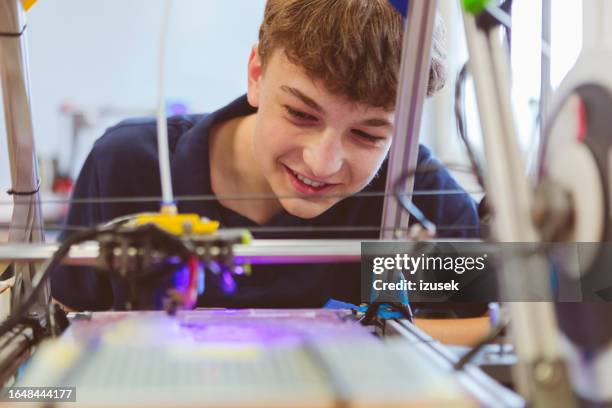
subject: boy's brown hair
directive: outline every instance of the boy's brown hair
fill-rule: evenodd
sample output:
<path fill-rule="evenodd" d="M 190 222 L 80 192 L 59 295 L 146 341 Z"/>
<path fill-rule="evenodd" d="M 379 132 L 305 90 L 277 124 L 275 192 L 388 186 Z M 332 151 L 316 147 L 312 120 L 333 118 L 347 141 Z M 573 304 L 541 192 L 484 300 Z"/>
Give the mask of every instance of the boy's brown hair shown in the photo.
<path fill-rule="evenodd" d="M 268 0 L 259 34 L 259 52 L 263 66 L 275 50 L 282 49 L 289 60 L 304 69 L 307 75 L 322 82 L 329 92 L 347 97 L 351 101 L 389 109 L 394 108 L 401 55 L 403 26 L 402 17 L 387 0 Z M 431 68 L 427 95 L 431 95 L 443 86 L 446 79 L 445 65 L 444 28 L 441 19 L 437 18 L 434 30 Z"/>

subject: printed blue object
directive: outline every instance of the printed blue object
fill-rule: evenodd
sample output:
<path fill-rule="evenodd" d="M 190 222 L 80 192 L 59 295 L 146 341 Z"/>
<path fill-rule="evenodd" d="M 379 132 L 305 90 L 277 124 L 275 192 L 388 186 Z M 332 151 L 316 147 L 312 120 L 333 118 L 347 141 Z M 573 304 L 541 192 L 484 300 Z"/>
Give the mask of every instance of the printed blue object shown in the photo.
<path fill-rule="evenodd" d="M 322 307 L 325 309 L 341 309 L 354 310 L 361 313 L 366 313 L 369 307 L 366 305 L 362 306 L 358 306 L 353 304 L 341 301 L 335 299 L 331 299 Z M 384 319 L 404 318 L 402 313 L 398 311 L 392 310 L 390 306 L 385 304 L 379 308 L 378 313 L 378 317 Z"/>
<path fill-rule="evenodd" d="M 339 309 L 360 310 L 359 306 L 355 305 L 351 303 L 345 302 L 339 300 L 333 299 L 329 299 L 322 308 L 327 309 Z"/>

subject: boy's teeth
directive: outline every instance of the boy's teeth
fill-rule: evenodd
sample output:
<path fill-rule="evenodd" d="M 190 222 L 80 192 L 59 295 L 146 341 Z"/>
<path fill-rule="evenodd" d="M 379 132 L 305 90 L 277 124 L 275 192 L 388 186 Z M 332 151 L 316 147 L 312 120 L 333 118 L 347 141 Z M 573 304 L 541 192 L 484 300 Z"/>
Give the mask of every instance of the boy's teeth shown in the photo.
<path fill-rule="evenodd" d="M 294 171 L 294 175 L 301 181 L 305 184 L 309 185 L 313 187 L 318 188 L 323 186 L 327 184 L 323 183 L 319 183 L 309 179 L 295 172 Z"/>

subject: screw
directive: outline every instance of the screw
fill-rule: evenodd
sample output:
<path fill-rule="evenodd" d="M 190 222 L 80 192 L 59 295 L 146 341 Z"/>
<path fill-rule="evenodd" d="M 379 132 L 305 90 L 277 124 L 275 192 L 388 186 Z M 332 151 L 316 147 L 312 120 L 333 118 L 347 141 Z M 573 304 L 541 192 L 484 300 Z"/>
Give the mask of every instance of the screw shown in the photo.
<path fill-rule="evenodd" d="M 555 382 L 557 377 L 555 368 L 554 364 L 547 362 L 540 362 L 535 365 L 534 372 L 536 380 L 544 384 L 551 384 Z"/>

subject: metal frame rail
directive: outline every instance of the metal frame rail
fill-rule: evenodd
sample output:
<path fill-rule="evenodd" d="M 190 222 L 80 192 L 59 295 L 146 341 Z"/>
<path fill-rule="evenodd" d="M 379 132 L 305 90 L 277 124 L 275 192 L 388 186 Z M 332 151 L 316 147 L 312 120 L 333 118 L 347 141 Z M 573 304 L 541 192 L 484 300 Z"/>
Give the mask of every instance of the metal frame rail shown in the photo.
<path fill-rule="evenodd" d="M 9 243 L 44 242 L 43 224 L 38 191 L 39 182 L 37 169 L 29 94 L 29 84 L 26 45 L 26 26 L 24 13 L 20 0 L 0 0 L 0 75 L 7 137 L 14 205 L 9 236 Z M 11 293 L 11 309 L 22 303 L 22 297 L 28 296 L 32 289 L 32 280 L 36 274 L 36 266 L 26 263 L 16 262 L 15 267 L 15 280 Z M 38 301 L 37 309 L 43 308 L 50 296 L 48 285 Z"/>
<path fill-rule="evenodd" d="M 12 331 L 0 337 L 0 387 L 5 384 L 9 383 L 14 374 L 18 369 L 30 356 L 34 350 L 32 346 L 34 343 L 34 332 L 32 328 L 25 325 L 20 325 Z"/>
<path fill-rule="evenodd" d="M 268 264 L 301 263 L 329 263 L 360 262 L 362 240 L 299 240 L 255 240 L 247 245 L 237 245 L 233 247 L 234 257 L 237 263 Z M 58 244 L 45 243 L 47 244 L 22 244 L 0 245 L 0 261 L 11 260 L 23 262 L 43 262 L 49 259 L 58 248 Z M 74 246 L 69 253 L 64 263 L 75 265 L 94 265 L 98 254 L 98 244 L 94 242 L 87 242 L 83 244 Z M 446 239 L 432 242 L 466 242 L 470 240 L 459 240 Z M 479 240 L 471 240 L 473 243 Z"/>
<path fill-rule="evenodd" d="M 476 366 L 469 364 L 456 372 L 459 383 L 484 406 L 524 407 L 526 403 L 519 395 L 499 384 Z M 411 346 L 416 348 L 434 364 L 449 371 L 453 371 L 458 358 L 440 343 L 432 338 L 412 323 L 406 320 L 390 320 L 386 322 L 385 333 L 387 337 L 399 336 L 408 342 Z"/>
<path fill-rule="evenodd" d="M 432 36 L 436 13 L 437 0 L 410 0 L 405 25 L 401 63 L 396 103 L 392 144 L 388 160 L 386 187 L 385 191 L 389 192 L 393 190 L 396 181 L 407 171 L 414 169 L 417 163 L 419 136 L 424 100 L 426 96 L 431 59 Z M 380 238 L 385 239 L 401 238 L 403 232 L 407 231 L 409 216 L 397 201 L 395 197 L 386 195 L 384 199 Z M 402 189 L 408 194 L 412 192 L 414 184 L 414 177 L 408 177 Z"/>
<path fill-rule="evenodd" d="M 495 238 L 500 242 L 536 242 L 540 239 L 531 218 L 531 193 L 524 169 L 512 112 L 509 82 L 508 61 L 500 40 L 500 27 L 485 27 L 479 24 L 478 17 L 464 11 L 464 23 L 469 55 L 469 65 L 474 81 L 487 162 L 487 172 L 485 182 L 495 215 L 492 227 Z M 505 255 L 500 274 L 500 288 L 507 299 L 516 298 L 517 294 L 531 293 L 535 300 L 539 295 L 543 302 L 507 302 L 511 317 L 512 336 L 519 362 L 514 373 L 514 378 L 522 395 L 535 406 L 549 406 L 562 407 L 575 405 L 561 351 L 558 344 L 558 332 L 554 304 L 544 301 L 549 298 L 548 265 L 543 256 L 526 257 L 509 249 Z"/>

